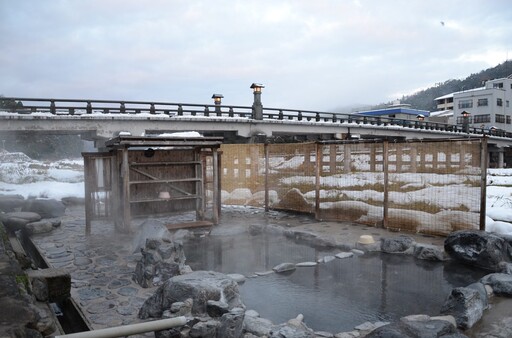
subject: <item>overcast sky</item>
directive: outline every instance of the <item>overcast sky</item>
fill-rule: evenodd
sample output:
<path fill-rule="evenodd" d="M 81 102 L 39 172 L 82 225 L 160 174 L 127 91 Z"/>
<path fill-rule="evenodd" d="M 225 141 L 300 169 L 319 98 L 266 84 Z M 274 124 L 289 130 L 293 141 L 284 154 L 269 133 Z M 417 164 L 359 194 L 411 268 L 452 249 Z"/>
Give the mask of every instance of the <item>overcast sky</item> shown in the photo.
<path fill-rule="evenodd" d="M 251 82 L 264 83 L 262 102 L 265 107 L 310 109 L 331 111 L 355 104 L 376 104 L 392 100 L 449 79 L 458 79 L 499 64 L 512 57 L 512 3 L 508 0 L 256 0 L 152 0 L 0 0 L 0 92 L 3 96 L 137 100 L 198 103 L 211 103 L 212 93 L 224 94 L 223 104 L 252 105 Z"/>

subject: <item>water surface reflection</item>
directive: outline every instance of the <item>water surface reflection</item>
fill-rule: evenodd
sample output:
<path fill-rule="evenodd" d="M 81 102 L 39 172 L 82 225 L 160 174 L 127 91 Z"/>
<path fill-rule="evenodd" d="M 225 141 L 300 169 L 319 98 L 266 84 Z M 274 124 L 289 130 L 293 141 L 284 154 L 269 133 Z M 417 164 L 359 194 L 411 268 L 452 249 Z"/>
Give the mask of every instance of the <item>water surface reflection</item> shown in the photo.
<path fill-rule="evenodd" d="M 348 331 L 366 321 L 391 321 L 410 314 L 419 314 L 438 315 L 443 302 L 453 287 L 466 286 L 486 274 L 482 271 L 473 271 L 463 266 L 416 260 L 409 256 L 390 254 L 373 253 L 346 259 L 338 259 L 312 267 L 297 268 L 294 272 L 286 274 L 272 274 L 248 279 L 240 288 L 242 299 L 248 309 L 253 309 L 276 324 L 284 322 L 300 313 L 304 315 L 306 324 L 313 329 L 333 332 Z M 240 273 L 251 277 L 256 272 L 271 270 L 275 265 L 285 262 L 297 263 L 307 261 L 314 261 L 326 255 L 332 255 L 339 252 L 322 250 L 302 244 L 298 244 L 278 234 L 261 234 L 254 236 L 246 233 L 233 236 L 215 236 L 191 240 L 184 243 L 187 262 L 194 270 L 210 270 L 228 273 Z"/>

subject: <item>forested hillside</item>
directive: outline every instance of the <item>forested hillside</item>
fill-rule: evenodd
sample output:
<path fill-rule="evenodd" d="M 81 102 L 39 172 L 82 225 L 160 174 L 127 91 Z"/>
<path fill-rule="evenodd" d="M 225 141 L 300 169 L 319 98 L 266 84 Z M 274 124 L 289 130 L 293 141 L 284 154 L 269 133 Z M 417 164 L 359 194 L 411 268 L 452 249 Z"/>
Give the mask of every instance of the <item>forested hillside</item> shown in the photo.
<path fill-rule="evenodd" d="M 432 111 L 436 110 L 435 98 L 454 92 L 481 87 L 484 85 L 485 81 L 494 79 L 507 77 L 512 75 L 512 61 L 507 61 L 497 66 L 484 70 L 478 73 L 473 74 L 462 80 L 456 80 L 452 79 L 438 84 L 437 86 L 429 88 L 408 96 L 403 97 L 401 101 L 403 103 L 411 104 L 413 108 Z"/>

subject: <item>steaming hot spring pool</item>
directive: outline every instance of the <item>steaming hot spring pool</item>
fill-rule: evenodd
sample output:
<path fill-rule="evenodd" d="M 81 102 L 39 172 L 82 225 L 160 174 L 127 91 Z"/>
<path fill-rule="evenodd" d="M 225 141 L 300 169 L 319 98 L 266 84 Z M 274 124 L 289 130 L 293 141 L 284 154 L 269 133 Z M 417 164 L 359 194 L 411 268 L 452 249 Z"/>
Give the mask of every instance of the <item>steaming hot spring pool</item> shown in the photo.
<path fill-rule="evenodd" d="M 418 260 L 405 255 L 378 253 L 368 253 L 343 259 L 336 259 L 310 267 L 298 267 L 293 271 L 285 273 L 271 273 L 258 276 L 254 273 L 271 271 L 274 266 L 286 262 L 295 263 L 316 261 L 320 258 L 337 254 L 340 250 L 329 251 L 297 243 L 280 234 L 261 233 L 255 236 L 246 232 L 234 235 L 210 236 L 186 240 L 184 246 L 187 262 L 193 270 L 212 270 L 217 272 L 242 274 L 248 277 L 239 287 L 242 300 L 248 309 L 256 310 L 262 317 L 269 319 L 275 324 L 282 323 L 303 313 L 305 323 L 314 330 L 335 332 L 350 331 L 356 326 L 365 322 L 392 321 L 411 314 L 439 315 L 440 308 L 453 287 L 467 286 L 482 277 L 487 273 L 451 263 L 443 263 Z"/>

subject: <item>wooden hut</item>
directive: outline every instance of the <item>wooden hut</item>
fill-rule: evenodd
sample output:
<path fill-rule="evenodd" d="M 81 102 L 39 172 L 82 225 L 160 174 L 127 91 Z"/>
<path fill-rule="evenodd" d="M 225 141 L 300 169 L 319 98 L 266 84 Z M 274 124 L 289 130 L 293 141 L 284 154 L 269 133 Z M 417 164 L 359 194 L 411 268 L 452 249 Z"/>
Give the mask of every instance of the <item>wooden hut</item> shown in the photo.
<path fill-rule="evenodd" d="M 220 175 L 219 171 L 220 155 L 219 149 L 222 143 L 222 138 L 212 137 L 152 137 L 120 136 L 105 142 L 109 152 L 95 153 L 83 153 L 84 161 L 85 185 L 86 231 L 89 235 L 91 228 L 91 221 L 99 219 L 113 219 L 116 229 L 125 232 L 131 231 L 131 218 L 141 216 L 153 216 L 195 211 L 196 216 L 195 225 L 218 224 L 220 212 Z"/>

